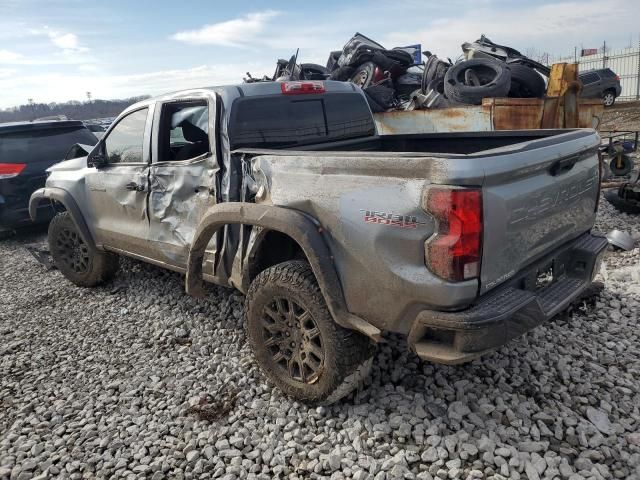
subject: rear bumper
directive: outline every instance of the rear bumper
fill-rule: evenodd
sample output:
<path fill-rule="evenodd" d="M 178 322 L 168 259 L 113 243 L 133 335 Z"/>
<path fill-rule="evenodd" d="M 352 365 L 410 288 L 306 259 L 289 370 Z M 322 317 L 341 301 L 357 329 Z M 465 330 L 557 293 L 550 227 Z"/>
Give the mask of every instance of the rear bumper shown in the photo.
<path fill-rule="evenodd" d="M 557 250 L 552 254 L 526 268 L 507 283 L 479 298 L 474 305 L 464 311 L 446 312 L 426 310 L 419 313 L 412 327 L 408 340 L 411 347 L 421 359 L 450 364 L 463 363 L 501 346 L 553 317 L 579 298 L 590 285 L 598 269 L 608 242 L 606 238 L 588 233 Z M 545 272 L 553 268 L 553 282 L 543 288 L 536 289 L 536 280 L 540 272 Z"/>

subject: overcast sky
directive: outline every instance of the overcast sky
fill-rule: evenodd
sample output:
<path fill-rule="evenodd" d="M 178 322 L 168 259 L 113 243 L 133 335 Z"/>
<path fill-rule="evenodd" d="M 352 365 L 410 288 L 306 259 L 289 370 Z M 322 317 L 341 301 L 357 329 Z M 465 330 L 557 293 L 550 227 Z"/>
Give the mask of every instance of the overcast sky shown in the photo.
<path fill-rule="evenodd" d="M 272 74 L 277 57 L 288 57 L 299 47 L 301 61 L 325 64 L 330 50 L 339 50 L 356 30 L 389 47 L 421 43 L 423 48 L 444 57 L 458 57 L 461 42 L 474 40 L 484 33 L 495 42 L 509 45 L 524 52 L 532 49 L 553 54 L 572 54 L 574 46 L 588 48 L 601 46 L 603 41 L 615 49 L 638 44 L 640 27 L 637 21 L 638 0 L 585 0 L 577 2 L 478 0 L 469 1 L 387 0 L 351 2 L 344 0 L 269 2 L 249 1 L 75 0 L 0 0 L 0 109 L 24 103 L 30 98 L 37 102 L 85 100 L 87 90 L 96 98 L 119 98 L 145 94 L 155 94 L 184 88 L 241 82 L 246 71 L 255 75 Z"/>

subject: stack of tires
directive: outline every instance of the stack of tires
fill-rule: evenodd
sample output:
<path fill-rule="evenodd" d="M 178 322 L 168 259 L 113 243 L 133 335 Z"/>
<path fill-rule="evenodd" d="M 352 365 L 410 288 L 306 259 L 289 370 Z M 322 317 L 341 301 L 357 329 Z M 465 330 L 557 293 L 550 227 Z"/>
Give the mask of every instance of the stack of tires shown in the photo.
<path fill-rule="evenodd" d="M 468 104 L 475 105 L 481 104 L 483 98 L 502 97 L 529 98 L 539 98 L 544 96 L 546 88 L 544 78 L 533 69 L 524 65 L 512 63 L 508 64 L 497 59 L 483 58 L 475 58 L 458 62 L 452 65 L 439 59 L 435 55 L 431 55 L 425 65 L 422 89 L 424 93 L 434 90 L 444 95 L 450 105 Z"/>

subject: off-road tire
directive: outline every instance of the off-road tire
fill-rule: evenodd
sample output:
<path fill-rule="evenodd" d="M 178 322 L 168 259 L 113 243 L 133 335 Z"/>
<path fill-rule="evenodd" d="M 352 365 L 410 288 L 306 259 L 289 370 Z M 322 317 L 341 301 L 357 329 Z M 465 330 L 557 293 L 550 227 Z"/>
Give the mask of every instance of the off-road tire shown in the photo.
<path fill-rule="evenodd" d="M 78 286 L 87 287 L 93 287 L 108 281 L 118 270 L 119 259 L 117 255 L 92 249 L 83 241 L 72 218 L 68 212 L 57 213 L 50 223 L 48 233 L 49 250 L 55 265 L 67 279 Z"/>
<path fill-rule="evenodd" d="M 328 404 L 336 402 L 353 391 L 370 372 L 374 348 L 369 339 L 357 332 L 343 328 L 334 321 L 327 307 L 309 263 L 295 260 L 282 263 L 269 268 L 260 273 L 251 284 L 245 302 L 246 323 L 247 335 L 258 364 L 267 377 L 286 394 L 298 400 L 312 404 Z M 314 357 L 313 362 L 320 364 L 306 382 L 292 374 L 292 366 L 300 372 L 309 366 L 300 364 L 304 352 L 301 344 L 298 353 L 292 352 L 290 356 L 293 360 L 287 360 L 283 352 L 290 349 L 292 338 L 308 343 L 304 336 L 311 331 L 315 332 L 316 351 L 319 343 L 323 358 L 320 363 Z M 272 322 L 274 313 L 279 313 L 283 304 L 289 305 L 281 311 L 289 311 L 288 315 L 276 315 L 280 319 Z M 287 367 L 282 366 L 283 356 Z M 282 340 L 274 340 L 274 335 Z M 303 309 L 308 315 L 300 313 Z"/>

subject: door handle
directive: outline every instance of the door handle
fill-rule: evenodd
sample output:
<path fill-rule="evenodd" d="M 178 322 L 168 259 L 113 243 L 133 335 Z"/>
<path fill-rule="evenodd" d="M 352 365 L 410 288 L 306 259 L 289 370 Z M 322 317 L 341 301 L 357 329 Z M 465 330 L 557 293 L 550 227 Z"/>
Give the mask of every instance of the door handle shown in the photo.
<path fill-rule="evenodd" d="M 572 169 L 578 160 L 577 156 L 572 158 L 564 159 L 556 162 L 550 167 L 549 171 L 552 176 L 556 176 L 566 172 Z"/>
<path fill-rule="evenodd" d="M 126 190 L 141 192 L 143 192 L 145 189 L 144 185 L 141 185 L 134 182 L 129 182 L 125 187 Z"/>

